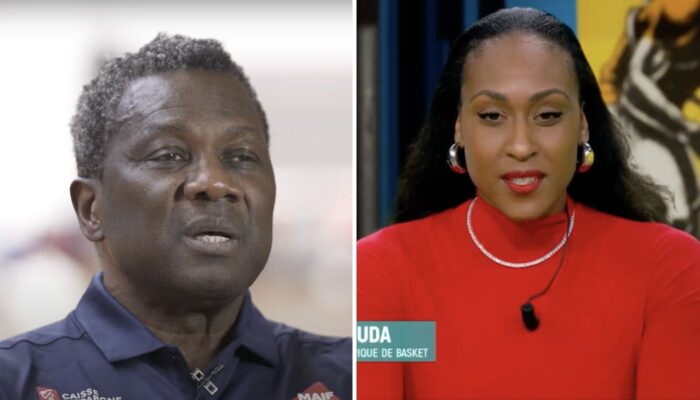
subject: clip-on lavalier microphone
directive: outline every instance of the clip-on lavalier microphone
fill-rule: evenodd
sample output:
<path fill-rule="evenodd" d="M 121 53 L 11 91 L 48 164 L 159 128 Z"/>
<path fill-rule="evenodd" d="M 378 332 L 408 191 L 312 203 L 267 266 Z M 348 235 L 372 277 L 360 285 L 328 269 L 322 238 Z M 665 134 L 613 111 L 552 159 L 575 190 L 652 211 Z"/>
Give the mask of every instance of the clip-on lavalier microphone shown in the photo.
<path fill-rule="evenodd" d="M 557 276 L 563 265 L 569 240 L 568 239 L 564 244 L 560 261 L 555 271 L 546 287 L 541 291 L 529 297 L 525 303 L 520 307 L 521 315 L 524 325 L 529 331 L 533 331 L 537 329 L 539 325 L 539 320 L 535 312 L 535 308 L 531 301 L 545 294 L 549 289 Z M 567 218 L 567 230 L 570 223 L 570 218 L 567 207 L 565 205 L 565 210 Z M 566 234 L 569 234 L 568 230 Z"/>

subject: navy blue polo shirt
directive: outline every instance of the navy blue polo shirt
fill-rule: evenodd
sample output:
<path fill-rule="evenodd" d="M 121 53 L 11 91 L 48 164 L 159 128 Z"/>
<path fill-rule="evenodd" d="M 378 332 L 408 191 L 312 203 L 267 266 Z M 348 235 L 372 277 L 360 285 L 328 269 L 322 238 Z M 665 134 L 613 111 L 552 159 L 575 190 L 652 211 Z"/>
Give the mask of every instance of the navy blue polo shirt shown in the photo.
<path fill-rule="evenodd" d="M 233 329 L 231 342 L 217 354 L 206 370 L 190 371 L 178 349 L 161 342 L 137 319 L 111 296 L 102 283 L 102 273 L 95 276 L 76 309 L 61 321 L 16 337 L 0 342 L 0 400 L 36 399 L 60 400 L 223 399 L 337 399 L 350 400 L 352 396 L 352 360 L 350 339 L 331 338 L 312 334 L 267 320 L 254 306 L 248 293 Z"/>

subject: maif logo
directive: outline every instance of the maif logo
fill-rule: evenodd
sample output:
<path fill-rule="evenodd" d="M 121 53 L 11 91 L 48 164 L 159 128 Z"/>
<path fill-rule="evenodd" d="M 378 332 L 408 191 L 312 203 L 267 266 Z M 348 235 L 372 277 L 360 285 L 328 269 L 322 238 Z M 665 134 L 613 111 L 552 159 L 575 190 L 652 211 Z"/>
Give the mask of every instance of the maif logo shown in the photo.
<path fill-rule="evenodd" d="M 39 400 L 60 400 L 60 396 L 57 390 L 52 389 L 38 386 L 36 388 L 38 395 Z"/>
<path fill-rule="evenodd" d="M 291 400 L 341 400 L 321 382 L 316 382 L 302 393 L 298 393 L 296 397 Z"/>

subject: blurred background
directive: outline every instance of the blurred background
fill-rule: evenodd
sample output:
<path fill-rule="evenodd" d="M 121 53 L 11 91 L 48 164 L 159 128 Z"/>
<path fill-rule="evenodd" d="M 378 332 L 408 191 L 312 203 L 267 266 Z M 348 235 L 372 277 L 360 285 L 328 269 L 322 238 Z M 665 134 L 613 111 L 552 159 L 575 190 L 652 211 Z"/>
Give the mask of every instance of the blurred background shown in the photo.
<path fill-rule="evenodd" d="M 605 100 L 623 125 L 631 143 L 633 155 L 639 167 L 670 189 L 674 196 L 670 217 L 676 227 L 686 230 L 700 238 L 700 68 L 700 0 L 469 0 L 443 1 L 357 0 L 358 40 L 357 61 L 358 109 L 357 158 L 358 174 L 357 233 L 360 238 L 390 223 L 397 180 L 406 156 L 406 149 L 419 130 L 439 76 L 454 39 L 478 19 L 502 8 L 513 7 L 531 7 L 550 12 L 572 28 L 581 42 L 585 53 L 600 83 Z"/>
<path fill-rule="evenodd" d="M 160 32 L 220 40 L 235 61 L 244 67 L 268 115 L 271 129 L 271 151 L 278 185 L 272 253 L 268 265 L 252 289 L 254 301 L 267 317 L 322 334 L 350 336 L 352 331 L 353 188 L 352 183 L 352 81 L 355 43 L 351 1 L 269 1 L 207 2 L 0 2 L 0 111 L 2 119 L 0 174 L 2 185 L 0 209 L 0 339 L 61 319 L 74 308 L 92 276 L 100 267 L 91 244 L 82 237 L 69 199 L 69 183 L 77 175 L 68 125 L 83 85 L 93 78 L 103 59 L 136 51 Z"/>

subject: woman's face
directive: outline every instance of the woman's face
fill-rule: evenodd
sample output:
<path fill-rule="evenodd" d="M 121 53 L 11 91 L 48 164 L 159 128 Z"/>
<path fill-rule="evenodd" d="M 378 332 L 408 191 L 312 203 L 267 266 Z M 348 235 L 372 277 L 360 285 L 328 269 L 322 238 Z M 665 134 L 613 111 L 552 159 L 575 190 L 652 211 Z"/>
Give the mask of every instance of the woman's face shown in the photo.
<path fill-rule="evenodd" d="M 464 65 L 460 108 L 455 126 L 455 141 L 464 145 L 468 171 L 480 197 L 515 221 L 531 220 L 562 211 L 565 205 L 567 187 L 575 171 L 577 145 L 588 140 L 587 123 L 580 104 L 578 87 L 571 58 L 562 49 L 531 34 L 514 33 L 489 40 L 466 58 Z"/>

